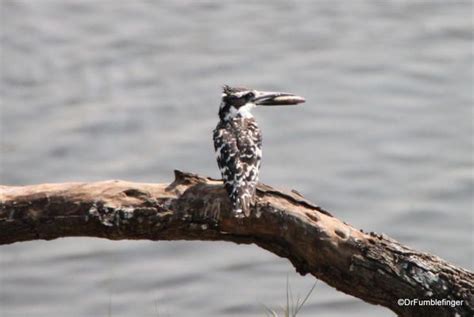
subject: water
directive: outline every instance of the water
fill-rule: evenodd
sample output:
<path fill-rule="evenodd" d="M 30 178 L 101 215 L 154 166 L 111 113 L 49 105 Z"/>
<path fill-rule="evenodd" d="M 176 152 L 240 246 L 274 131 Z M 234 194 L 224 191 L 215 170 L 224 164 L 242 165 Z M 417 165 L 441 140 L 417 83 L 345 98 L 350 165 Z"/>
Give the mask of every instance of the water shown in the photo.
<path fill-rule="evenodd" d="M 307 103 L 298 108 L 258 109 L 254 112 L 264 133 L 263 181 L 276 187 L 293 188 L 354 226 L 387 234 L 409 246 L 438 255 L 465 268 L 473 269 L 472 68 L 472 2 L 413 1 L 282 1 L 226 3 L 210 1 L 1 1 L 1 183 L 14 185 L 53 182 L 123 179 L 139 182 L 170 182 L 173 168 L 218 177 L 210 135 L 216 123 L 221 84 L 242 84 L 261 89 L 290 91 L 306 97 Z M 264 316 L 262 304 L 275 308 L 285 304 L 287 274 L 294 292 L 304 295 L 315 279 L 297 276 L 289 262 L 254 246 L 239 246 L 228 243 L 123 241 L 119 242 L 85 238 L 74 238 L 13 244 L 0 248 L 0 316 Z M 350 310 L 352 316 L 394 316 L 390 311 L 342 294 L 319 282 L 301 316 L 341 316 Z"/>

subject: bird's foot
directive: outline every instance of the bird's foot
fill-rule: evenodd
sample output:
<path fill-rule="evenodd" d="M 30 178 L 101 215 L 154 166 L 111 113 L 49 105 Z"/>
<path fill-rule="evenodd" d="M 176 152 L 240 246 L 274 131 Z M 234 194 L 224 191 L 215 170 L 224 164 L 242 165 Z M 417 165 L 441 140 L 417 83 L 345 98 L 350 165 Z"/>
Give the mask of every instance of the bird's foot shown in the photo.
<path fill-rule="evenodd" d="M 234 210 L 233 211 L 233 216 L 236 218 L 244 218 L 245 216 L 245 215 L 242 210 L 243 209 L 236 209 Z"/>

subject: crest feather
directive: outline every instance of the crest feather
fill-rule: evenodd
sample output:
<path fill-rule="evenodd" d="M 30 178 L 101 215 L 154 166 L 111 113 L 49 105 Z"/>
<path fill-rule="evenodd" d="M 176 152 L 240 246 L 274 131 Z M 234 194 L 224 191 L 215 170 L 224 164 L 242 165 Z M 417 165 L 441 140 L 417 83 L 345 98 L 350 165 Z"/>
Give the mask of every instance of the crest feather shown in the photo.
<path fill-rule="evenodd" d="M 231 87 L 227 85 L 223 85 L 223 93 L 227 95 L 231 95 L 242 91 L 246 91 L 249 90 L 248 88 L 244 87 Z"/>

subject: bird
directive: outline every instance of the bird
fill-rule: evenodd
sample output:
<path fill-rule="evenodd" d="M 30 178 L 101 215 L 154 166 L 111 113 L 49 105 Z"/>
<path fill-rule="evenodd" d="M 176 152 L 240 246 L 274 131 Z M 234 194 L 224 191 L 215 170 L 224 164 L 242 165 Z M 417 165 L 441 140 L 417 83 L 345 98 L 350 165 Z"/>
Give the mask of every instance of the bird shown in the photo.
<path fill-rule="evenodd" d="M 232 87 L 223 85 L 222 98 L 219 108 L 219 121 L 213 132 L 213 139 L 217 162 L 221 174 L 225 189 L 232 205 L 232 211 L 235 217 L 249 217 L 251 213 L 251 207 L 254 203 L 255 192 L 259 177 L 262 155 L 262 134 L 250 110 L 258 106 L 281 106 L 294 105 L 305 102 L 304 98 L 290 93 L 278 92 L 260 91 L 243 87 Z"/>

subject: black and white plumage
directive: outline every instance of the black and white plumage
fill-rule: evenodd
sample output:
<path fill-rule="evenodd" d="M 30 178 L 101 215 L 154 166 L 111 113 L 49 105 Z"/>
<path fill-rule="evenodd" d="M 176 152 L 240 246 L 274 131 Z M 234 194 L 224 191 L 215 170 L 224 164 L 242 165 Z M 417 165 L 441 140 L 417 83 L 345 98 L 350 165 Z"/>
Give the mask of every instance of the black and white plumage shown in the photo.
<path fill-rule="evenodd" d="M 288 93 L 264 92 L 246 88 L 234 88 L 224 85 L 219 114 L 220 121 L 213 132 L 214 145 L 218 164 L 224 183 L 225 188 L 232 204 L 235 215 L 240 217 L 250 215 L 250 209 L 253 204 L 262 156 L 262 137 L 260 129 L 250 111 L 256 106 L 271 105 L 291 105 L 304 102 L 303 98 Z"/>

